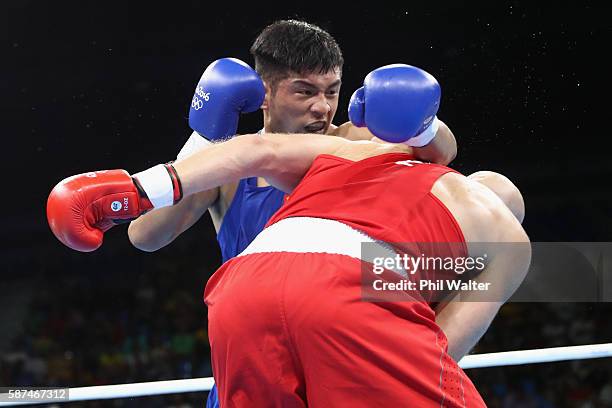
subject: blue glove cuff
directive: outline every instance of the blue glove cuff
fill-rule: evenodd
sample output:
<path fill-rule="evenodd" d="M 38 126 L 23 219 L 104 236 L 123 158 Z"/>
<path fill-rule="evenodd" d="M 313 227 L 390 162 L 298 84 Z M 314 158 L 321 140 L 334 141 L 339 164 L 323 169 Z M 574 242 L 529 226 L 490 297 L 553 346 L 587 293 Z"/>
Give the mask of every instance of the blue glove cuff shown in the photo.
<path fill-rule="evenodd" d="M 430 124 L 424 131 L 402 143 L 412 147 L 421 147 L 425 146 L 431 142 L 436 135 L 440 125 L 440 121 L 435 115 Z"/>

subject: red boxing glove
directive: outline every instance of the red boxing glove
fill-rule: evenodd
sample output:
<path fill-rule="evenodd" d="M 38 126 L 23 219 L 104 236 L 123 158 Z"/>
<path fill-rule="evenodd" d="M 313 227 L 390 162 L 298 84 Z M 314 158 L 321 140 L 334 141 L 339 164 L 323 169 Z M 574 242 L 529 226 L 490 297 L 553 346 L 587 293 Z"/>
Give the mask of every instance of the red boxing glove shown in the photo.
<path fill-rule="evenodd" d="M 142 186 L 137 178 L 133 178 L 124 170 L 105 170 L 76 175 L 65 179 L 56 185 L 50 194 L 47 203 L 47 219 L 53 233 L 62 243 L 75 250 L 89 252 L 98 248 L 103 242 L 103 233 L 115 225 L 134 219 L 152 209 L 154 205 L 147 195 L 147 188 Z M 180 200 L 182 194 L 179 181 L 172 165 L 161 165 L 141 173 L 145 174 L 154 169 L 155 182 L 156 186 L 168 184 L 172 198 L 168 205 L 174 204 Z M 166 168 L 168 176 L 164 177 L 159 171 L 160 166 Z M 151 184 L 151 177 L 144 177 L 147 184 Z M 155 194 L 161 189 L 150 188 Z"/>

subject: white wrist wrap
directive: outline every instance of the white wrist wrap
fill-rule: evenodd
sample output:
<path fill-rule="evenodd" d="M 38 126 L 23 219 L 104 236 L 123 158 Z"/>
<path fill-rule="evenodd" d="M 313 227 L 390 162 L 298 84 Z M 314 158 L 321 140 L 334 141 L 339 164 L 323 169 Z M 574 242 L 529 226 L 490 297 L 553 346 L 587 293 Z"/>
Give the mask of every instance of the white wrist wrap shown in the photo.
<path fill-rule="evenodd" d="M 213 143 L 201 136 L 196 132 L 194 131 L 181 149 L 177 156 L 177 160 L 183 159 L 213 144 Z"/>
<path fill-rule="evenodd" d="M 435 136 L 438 130 L 440 125 L 440 121 L 438 119 L 435 115 L 429 127 L 420 134 L 407 140 L 408 141 L 402 142 L 412 147 L 422 147 L 430 143 Z"/>
<path fill-rule="evenodd" d="M 168 171 L 162 163 L 144 171 L 134 174 L 133 177 L 137 179 L 152 204 L 155 208 L 167 207 L 173 205 L 174 201 L 174 196 L 173 183 Z"/>

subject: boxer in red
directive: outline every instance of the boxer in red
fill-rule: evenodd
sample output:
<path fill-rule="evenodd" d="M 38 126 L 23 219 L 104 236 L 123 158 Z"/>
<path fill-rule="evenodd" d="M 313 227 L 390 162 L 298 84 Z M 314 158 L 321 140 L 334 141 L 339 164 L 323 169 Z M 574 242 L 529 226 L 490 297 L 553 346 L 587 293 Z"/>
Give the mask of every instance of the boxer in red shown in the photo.
<path fill-rule="evenodd" d="M 74 249 L 93 250 L 102 243 L 102 232 L 117 220 L 136 217 L 149 209 L 176 204 L 183 194 L 188 195 L 248 176 L 263 176 L 273 185 L 291 194 L 267 227 L 241 255 L 225 263 L 209 281 L 204 297 L 209 307 L 209 328 L 215 377 L 218 383 L 221 406 L 408 406 L 431 407 L 485 406 L 477 391 L 455 361 L 473 345 L 489 325 L 500 305 L 513 293 L 525 275 L 530 256 L 528 244 L 518 257 L 496 249 L 494 242 L 529 243 L 520 223 L 524 211 L 521 195 L 511 181 L 496 173 L 480 172 L 467 178 L 446 167 L 415 161 L 408 146 L 370 142 L 353 142 L 329 136 L 273 135 L 245 135 L 213 146 L 173 165 L 159 165 L 131 177 L 124 171 L 97 172 L 71 177 L 58 184 L 48 200 L 48 217 L 52 230 L 60 240 Z M 486 266 L 476 280 L 497 282 L 496 301 L 448 303 L 439 308 L 427 302 L 362 302 L 360 242 L 435 242 L 464 243 L 457 255 L 476 256 L 475 249 L 489 253 Z M 470 313 L 455 313 L 458 308 L 471 308 Z M 478 242 L 489 242 L 490 246 L 471 247 Z"/>

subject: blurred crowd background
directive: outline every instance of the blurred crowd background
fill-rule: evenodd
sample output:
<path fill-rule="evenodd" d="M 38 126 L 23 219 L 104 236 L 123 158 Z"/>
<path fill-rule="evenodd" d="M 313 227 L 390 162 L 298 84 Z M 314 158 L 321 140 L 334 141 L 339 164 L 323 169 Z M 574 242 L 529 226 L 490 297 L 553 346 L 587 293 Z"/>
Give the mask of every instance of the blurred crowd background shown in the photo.
<path fill-rule="evenodd" d="M 89 262 L 79 262 L 79 271 L 69 267 L 76 256 L 67 251 L 59 258 L 40 258 L 37 270 L 30 270 L 25 279 L 16 275 L 7 283 L 12 292 L 10 308 L 0 310 L 0 319 L 12 329 L 0 333 L 0 384 L 23 386 L 42 384 L 49 386 L 84 386 L 212 376 L 205 310 L 202 297 L 205 281 L 214 270 L 200 266 L 205 248 L 212 264 L 218 255 L 214 242 L 198 240 L 194 238 L 182 240 L 173 260 L 164 255 L 150 254 L 131 270 L 121 267 L 121 259 L 129 258 L 132 249 L 108 243 L 102 255 Z M 612 380 L 609 359 L 601 359 L 497 368 L 470 369 L 468 373 L 490 407 L 570 408 L 612 407 Z M 612 337 L 612 327 L 609 323 L 610 307 L 604 303 L 508 303 L 501 310 L 491 327 L 473 352 L 480 353 L 609 342 Z M 71 406 L 93 407 L 102 406 L 196 407 L 201 405 L 207 393 L 190 394 L 67 404 Z"/>

